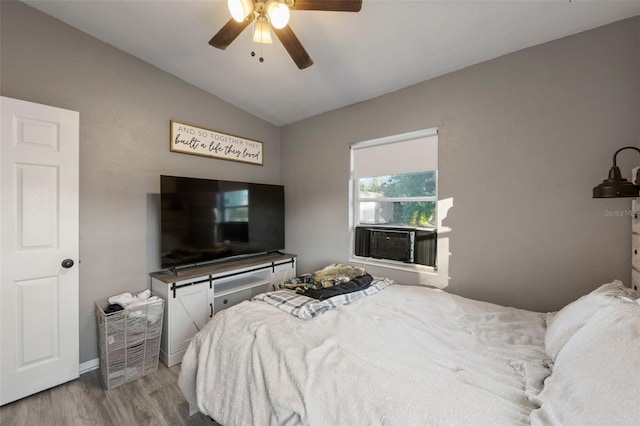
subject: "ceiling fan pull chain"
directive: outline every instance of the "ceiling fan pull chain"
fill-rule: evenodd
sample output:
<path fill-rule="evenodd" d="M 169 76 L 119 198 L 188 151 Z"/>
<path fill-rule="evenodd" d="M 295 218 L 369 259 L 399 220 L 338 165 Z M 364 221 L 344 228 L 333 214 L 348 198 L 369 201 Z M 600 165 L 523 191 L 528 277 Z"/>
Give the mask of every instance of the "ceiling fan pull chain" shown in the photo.
<path fill-rule="evenodd" d="M 262 43 L 260 46 L 260 53 L 259 62 L 264 62 L 264 59 L 262 55 Z M 255 51 L 251 51 L 251 56 L 253 57 L 257 56 L 256 55 Z"/>
<path fill-rule="evenodd" d="M 260 30 L 259 35 L 260 38 L 259 41 L 254 38 L 254 41 L 258 41 L 260 45 L 260 53 L 259 62 L 263 63 L 264 59 L 262 56 L 263 32 L 261 31 Z M 255 34 L 259 33 L 256 30 L 258 25 L 259 19 L 255 21 L 255 27 L 254 32 Z M 255 58 L 256 54 L 255 51 L 251 50 L 251 56 Z"/>

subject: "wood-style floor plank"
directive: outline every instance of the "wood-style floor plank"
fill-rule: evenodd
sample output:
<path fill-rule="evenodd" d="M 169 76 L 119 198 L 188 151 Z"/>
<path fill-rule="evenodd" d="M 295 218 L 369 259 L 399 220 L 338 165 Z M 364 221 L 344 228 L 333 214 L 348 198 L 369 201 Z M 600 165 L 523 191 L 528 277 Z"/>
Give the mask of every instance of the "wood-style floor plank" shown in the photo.
<path fill-rule="evenodd" d="M 111 390 L 105 390 L 98 369 L 84 374 L 78 379 L 0 407 L 0 425 L 5 426 L 32 426 L 36 425 L 79 426 L 95 425 L 100 426 L 144 425 L 163 426 L 219 426 L 216 422 L 204 415 L 198 413 L 190 417 L 188 413 L 188 405 L 177 384 L 180 365 L 168 368 L 160 362 L 157 371 Z"/>

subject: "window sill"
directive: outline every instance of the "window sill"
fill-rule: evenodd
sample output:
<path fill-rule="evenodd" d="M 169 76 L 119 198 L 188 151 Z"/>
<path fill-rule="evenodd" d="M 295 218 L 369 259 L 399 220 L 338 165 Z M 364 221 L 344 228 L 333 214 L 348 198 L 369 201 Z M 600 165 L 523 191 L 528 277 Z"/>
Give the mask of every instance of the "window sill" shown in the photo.
<path fill-rule="evenodd" d="M 438 268 L 424 265 L 411 264 L 390 260 L 367 258 L 355 256 L 351 256 L 348 262 L 354 263 L 361 267 L 366 268 L 367 265 L 384 268 L 427 275 L 438 276 Z"/>

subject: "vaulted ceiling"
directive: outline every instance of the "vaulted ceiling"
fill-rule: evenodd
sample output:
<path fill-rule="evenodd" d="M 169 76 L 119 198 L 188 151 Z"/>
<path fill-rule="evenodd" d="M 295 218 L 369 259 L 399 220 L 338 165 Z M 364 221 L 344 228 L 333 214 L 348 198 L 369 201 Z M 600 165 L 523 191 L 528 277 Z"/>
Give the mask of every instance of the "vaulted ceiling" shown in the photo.
<path fill-rule="evenodd" d="M 549 0 L 545 1 L 436 1 L 364 0 L 360 13 L 305 11 L 291 11 L 290 25 L 315 63 L 310 68 L 299 70 L 275 36 L 273 44 L 263 45 L 252 42 L 252 31 L 248 27 L 225 51 L 208 46 L 208 41 L 230 18 L 226 1 L 182 0 L 165 1 L 153 0 L 122 1 L 116 0 L 22 1 L 29 5 L 122 50 L 131 54 L 273 124 L 280 126 L 377 96 L 518 50 L 640 14 L 640 0 L 624 1 Z"/>

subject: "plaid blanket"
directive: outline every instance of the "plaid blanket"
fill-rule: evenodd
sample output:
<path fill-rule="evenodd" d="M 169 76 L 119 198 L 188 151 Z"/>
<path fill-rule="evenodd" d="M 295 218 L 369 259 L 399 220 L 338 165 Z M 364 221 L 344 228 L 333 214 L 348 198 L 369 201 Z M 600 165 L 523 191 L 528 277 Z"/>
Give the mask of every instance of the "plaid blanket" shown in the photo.
<path fill-rule="evenodd" d="M 252 300 L 265 302 L 301 319 L 310 319 L 324 312 L 335 308 L 340 305 L 345 305 L 365 297 L 375 294 L 395 282 L 387 278 L 379 278 L 375 277 L 370 286 L 363 290 L 336 296 L 321 301 L 287 290 L 279 290 L 260 294 L 255 296 Z"/>

